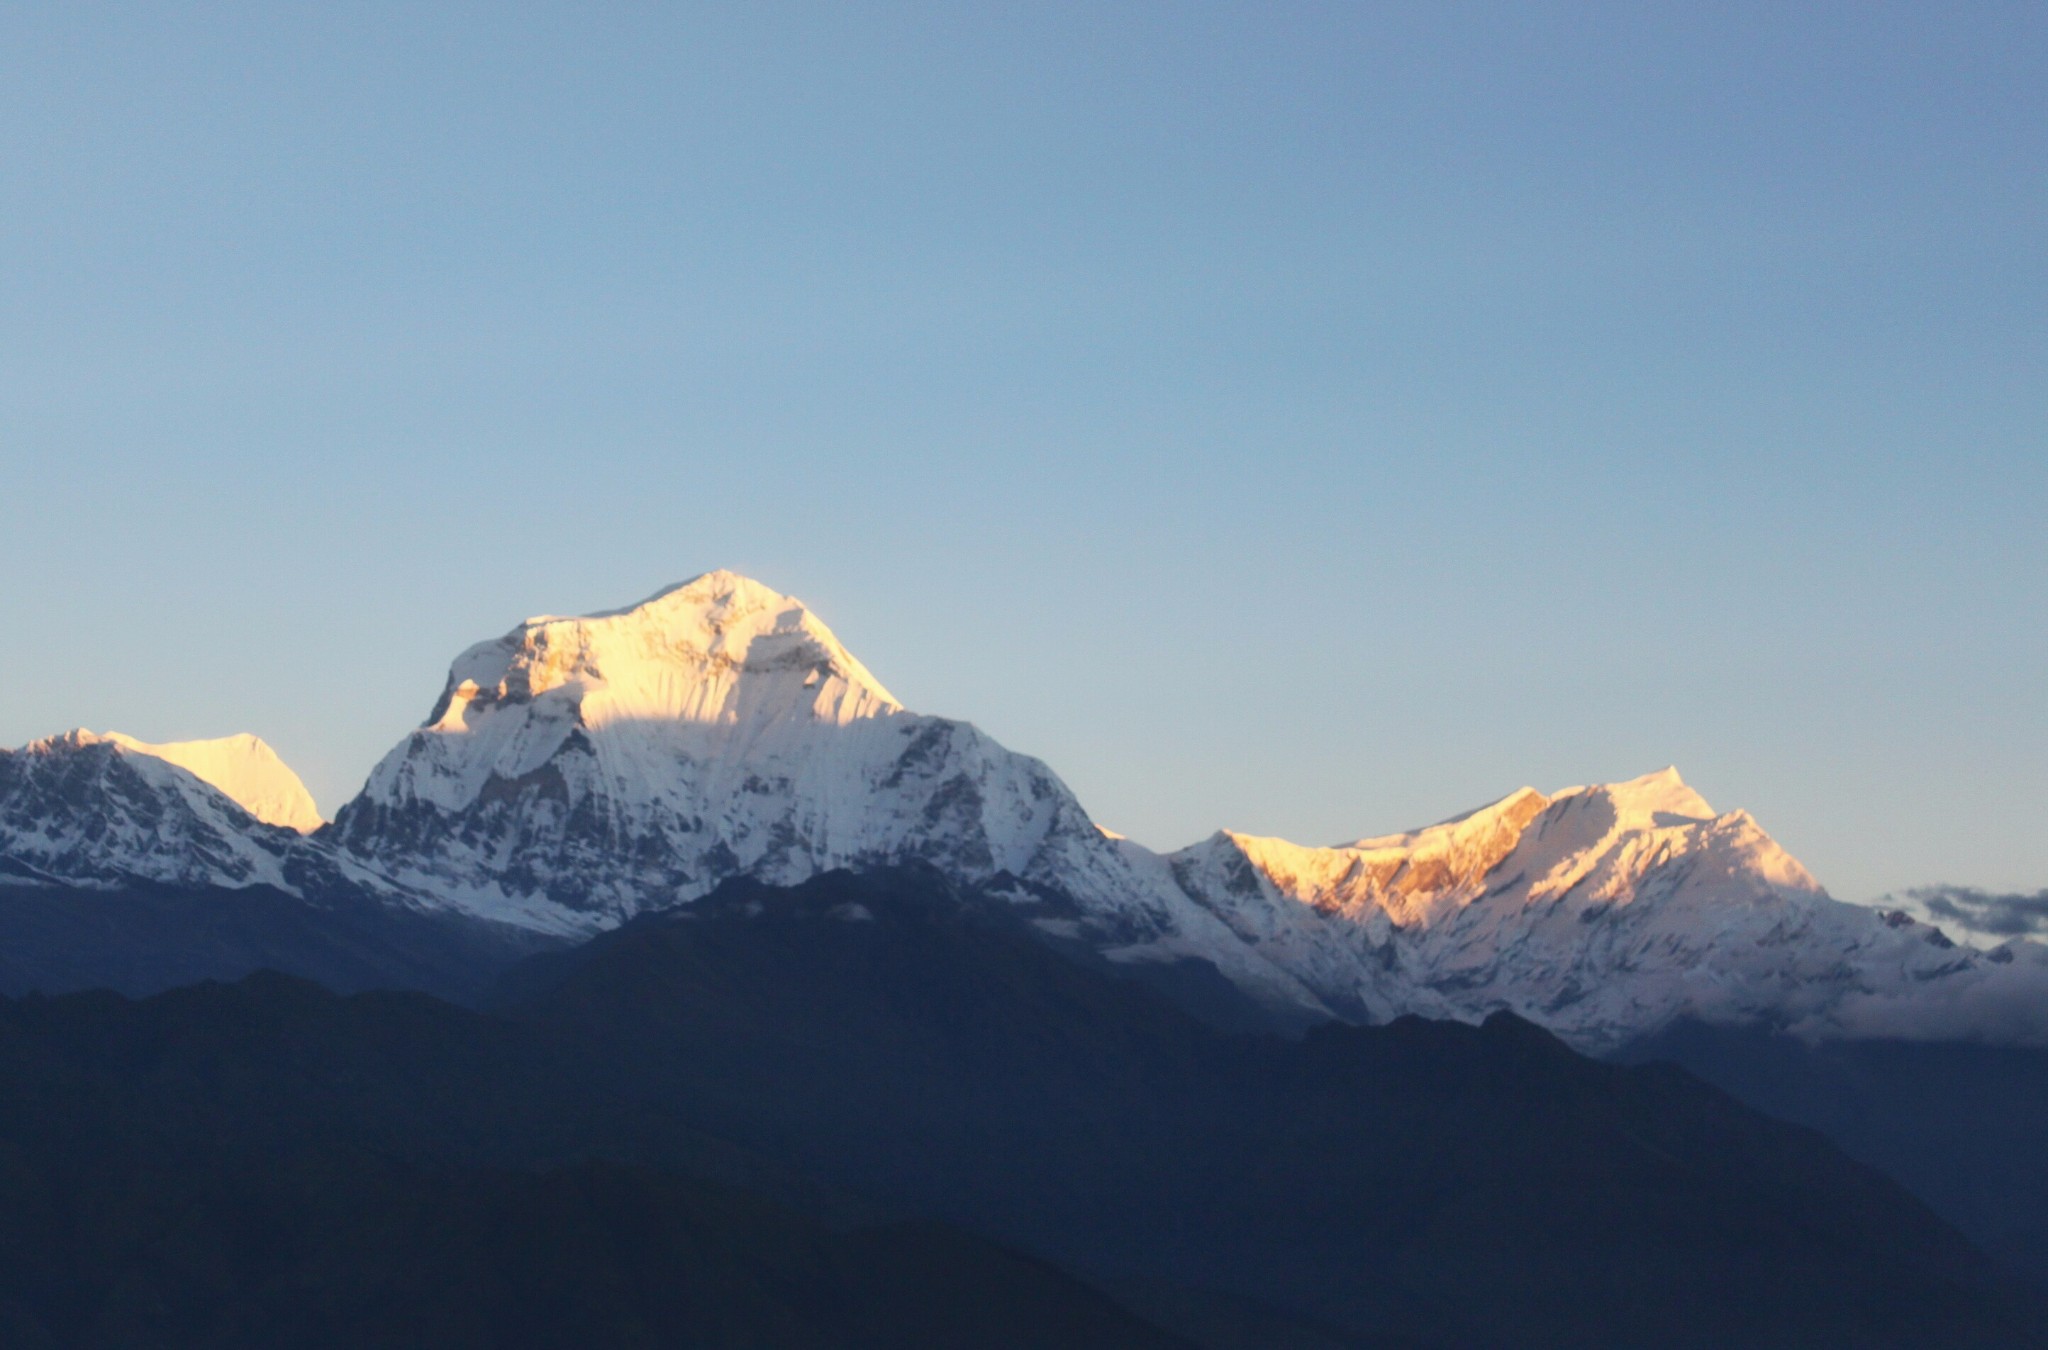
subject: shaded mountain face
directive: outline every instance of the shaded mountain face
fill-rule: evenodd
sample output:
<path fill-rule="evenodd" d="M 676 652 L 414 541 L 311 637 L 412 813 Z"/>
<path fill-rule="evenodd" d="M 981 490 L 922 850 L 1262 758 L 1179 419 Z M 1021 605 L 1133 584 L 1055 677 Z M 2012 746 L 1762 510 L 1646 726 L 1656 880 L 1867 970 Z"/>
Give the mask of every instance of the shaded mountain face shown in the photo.
<path fill-rule="evenodd" d="M 1120 1285 L 1155 1280 L 1243 1297 L 1346 1332 L 1460 1346 L 1950 1344 L 1959 1316 L 1990 1344 L 2029 1344 L 2025 1323 L 1987 1265 L 1893 1184 L 1668 1069 L 1624 1070 L 1582 1059 L 1523 1020 L 1500 1015 L 1479 1028 L 1404 1018 L 1381 1028 L 1324 1026 L 1299 1043 L 1225 1037 L 1179 1015 L 1104 962 L 1091 967 L 1056 956 L 1000 898 L 964 893 L 933 875 L 835 873 L 785 891 L 736 882 L 683 908 L 643 919 L 509 976 L 499 1004 L 529 1024 L 567 1029 L 600 1044 L 652 1098 L 684 1103 L 706 1130 L 790 1158 L 814 1174 L 974 1228 Z"/>
<path fill-rule="evenodd" d="M 0 994 L 14 996 L 105 989 L 140 997 L 207 980 L 234 980 L 264 970 L 290 973 L 345 992 L 379 989 L 423 990 L 460 1002 L 474 1001 L 510 965 L 558 943 L 546 935 L 450 913 L 386 904 L 360 894 L 311 899 L 265 885 L 238 887 L 113 886 L 84 889 L 50 885 L 19 885 L 0 880 Z"/>
<path fill-rule="evenodd" d="M 788 891 L 737 881 L 686 907 L 641 918 L 570 953 L 540 958 L 508 978 L 497 1005 L 521 1021 L 590 1040 L 652 1099 L 681 1103 L 702 1127 L 840 1184 L 979 1230 L 1120 1286 L 1156 1282 L 1234 1295 L 1355 1336 L 1449 1345 L 1932 1345 L 1975 1336 L 1987 1344 L 2031 1344 L 2026 1303 L 1915 1200 L 1806 1133 L 1776 1125 L 1671 1069 L 1625 1070 L 1583 1059 L 1525 1021 L 1502 1015 L 1477 1028 L 1405 1018 L 1380 1028 L 1323 1026 L 1298 1043 L 1221 1035 L 1183 1016 L 1107 964 L 1062 959 L 1000 898 L 965 893 L 928 873 L 827 874 Z"/>

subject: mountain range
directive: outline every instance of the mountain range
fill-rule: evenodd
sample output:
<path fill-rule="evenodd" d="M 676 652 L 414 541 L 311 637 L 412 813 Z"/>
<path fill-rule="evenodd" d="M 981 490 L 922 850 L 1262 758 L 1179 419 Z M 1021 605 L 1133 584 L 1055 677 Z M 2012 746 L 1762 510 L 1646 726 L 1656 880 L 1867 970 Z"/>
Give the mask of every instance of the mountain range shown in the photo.
<path fill-rule="evenodd" d="M 1157 854 L 1098 825 L 1048 765 L 1002 746 L 969 723 L 910 712 L 803 604 L 732 572 L 710 572 L 617 612 L 531 619 L 458 655 L 426 720 L 381 759 L 361 792 L 323 825 L 294 774 L 254 737 L 164 746 L 77 731 L 0 754 L 0 875 L 23 887 L 272 891 L 318 906 L 473 928 L 495 950 L 585 938 L 641 913 L 694 900 L 733 876 L 789 885 L 832 869 L 927 863 L 957 882 L 1004 896 L 1043 933 L 1185 988 L 1216 974 L 1274 1025 L 1386 1020 L 1407 1013 L 1475 1022 L 1509 1010 L 1590 1051 L 1608 1051 L 1682 1020 L 1788 1029 L 1809 1037 L 1916 1031 L 2033 1041 L 2048 1032 L 2047 946 L 2022 940 L 1981 951 L 1904 914 L 1837 902 L 1745 812 L 1717 813 L 1670 768 L 1629 782 L 1541 793 L 1527 787 L 1442 824 L 1320 848 L 1223 831 L 1175 853 Z"/>
<path fill-rule="evenodd" d="M 1670 768 L 1623 783 L 1516 793 L 1438 825 L 1318 847 L 1227 831 L 1161 854 L 1098 826 L 1052 769 L 960 721 L 909 712 L 799 601 L 719 571 L 608 614 L 531 619 L 458 655 L 432 708 L 329 821 L 270 747 L 250 736 L 162 745 L 80 729 L 0 753 L 0 1281 L 0 1339 L 11 1345 L 1151 1345 L 1240 1350 L 1569 1346 L 2031 1346 L 2047 1343 L 2048 947 L 1959 945 L 1923 918 L 1837 902 L 1745 812 L 1717 813 Z"/>

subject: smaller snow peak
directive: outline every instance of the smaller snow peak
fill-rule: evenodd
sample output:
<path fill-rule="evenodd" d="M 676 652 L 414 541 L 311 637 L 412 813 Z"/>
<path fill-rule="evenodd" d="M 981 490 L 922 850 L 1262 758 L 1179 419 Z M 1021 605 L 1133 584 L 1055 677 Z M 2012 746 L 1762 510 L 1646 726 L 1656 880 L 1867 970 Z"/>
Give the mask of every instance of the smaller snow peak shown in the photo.
<path fill-rule="evenodd" d="M 56 760 L 96 754 L 118 756 L 133 764 L 138 757 L 152 766 L 152 781 L 159 787 L 190 774 L 260 821 L 306 833 L 325 823 L 300 779 L 261 738 L 245 733 L 215 739 L 155 744 L 116 732 L 97 733 L 85 728 L 78 728 L 30 742 L 17 752 L 34 758 Z M 178 771 L 167 780 L 156 765 L 167 765 Z"/>
<path fill-rule="evenodd" d="M 247 732 L 217 739 L 151 744 L 114 732 L 94 740 L 174 765 L 201 779 L 261 821 L 309 834 L 325 822 L 302 781 L 263 740 Z M 72 734 L 90 737 L 91 733 L 81 732 Z"/>

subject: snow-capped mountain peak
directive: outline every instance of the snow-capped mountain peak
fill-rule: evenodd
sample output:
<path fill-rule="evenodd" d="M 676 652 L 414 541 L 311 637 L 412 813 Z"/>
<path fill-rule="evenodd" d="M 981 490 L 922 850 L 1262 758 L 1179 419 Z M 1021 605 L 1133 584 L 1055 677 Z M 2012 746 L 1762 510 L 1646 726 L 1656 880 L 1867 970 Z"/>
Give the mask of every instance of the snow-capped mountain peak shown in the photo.
<path fill-rule="evenodd" d="M 734 874 L 790 885 L 826 869 L 919 861 L 1042 909 L 1047 928 L 1137 960 L 1202 954 L 1262 997 L 1313 1008 L 1314 996 L 1240 943 L 1177 886 L 1160 858 L 1101 831 L 1042 762 L 1005 749 L 968 723 L 908 712 L 802 603 L 731 572 L 711 572 L 627 609 L 578 618 L 540 617 L 459 655 L 433 714 L 379 763 L 362 793 L 339 812 L 329 837 L 370 866 L 478 914 L 566 932 L 586 932 L 651 908 L 692 900 Z"/>
<path fill-rule="evenodd" d="M 153 744 L 114 732 L 98 738 L 134 753 L 148 755 L 182 767 L 227 796 L 260 821 L 308 833 L 325 823 L 312 797 L 302 782 L 267 743 L 248 733 L 213 739 Z M 75 738 L 95 739 L 92 733 L 81 730 L 69 734 Z"/>
<path fill-rule="evenodd" d="M 1552 795 L 1556 800 L 1579 794 L 1597 795 L 1614 811 L 1618 826 L 1625 828 L 1651 827 L 1660 823 L 1710 819 L 1718 814 L 1684 779 L 1674 765 L 1661 770 L 1619 783 L 1564 789 Z"/>
<path fill-rule="evenodd" d="M 705 768 L 798 757 L 819 728 L 848 728 L 902 712 L 900 704 L 802 603 L 732 572 L 714 571 L 664 590 L 636 606 L 582 617 L 540 616 L 458 655 L 428 721 L 376 766 L 358 802 L 424 804 L 443 812 L 465 811 L 483 796 L 588 754 L 602 763 L 597 779 L 559 791 L 612 817 L 606 829 L 622 828 L 617 811 L 674 814 L 678 763 Z M 689 798 L 712 783 L 682 790 Z"/>
<path fill-rule="evenodd" d="M 172 748 L 233 780 L 240 773 L 239 788 L 277 788 L 279 780 L 262 772 L 265 759 L 252 746 L 204 742 L 175 747 L 151 746 L 120 734 L 102 735 L 79 729 L 0 753 L 0 855 L 34 874 L 87 885 L 109 885 L 140 881 L 189 886 L 283 884 L 285 858 L 300 835 L 297 830 L 259 821 L 247 807 L 161 750 Z"/>
<path fill-rule="evenodd" d="M 1406 1011 L 1475 1018 L 1501 1007 L 1529 1016 L 1585 1046 L 1613 1045 L 1682 1014 L 1734 1021 L 1760 1019 L 1824 1026 L 1846 1000 L 1923 981 L 1976 975 L 1937 932 L 1836 901 L 1744 811 L 1717 814 L 1673 769 L 1625 782 L 1563 790 L 1549 796 L 1526 789 L 1472 813 L 1423 829 L 1322 849 L 1223 833 L 1171 857 L 1176 877 L 1243 937 L 1296 973 L 1330 1005 L 1378 1017 Z"/>

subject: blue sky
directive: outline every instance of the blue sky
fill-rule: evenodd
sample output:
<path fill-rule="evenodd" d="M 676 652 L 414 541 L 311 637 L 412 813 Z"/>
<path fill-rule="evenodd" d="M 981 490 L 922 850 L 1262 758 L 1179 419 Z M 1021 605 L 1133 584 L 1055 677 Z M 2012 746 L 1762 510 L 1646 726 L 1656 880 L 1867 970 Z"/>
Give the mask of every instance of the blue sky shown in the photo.
<path fill-rule="evenodd" d="M 1515 789 L 1630 777 L 1674 761 L 1717 807 L 1745 806 L 1845 898 L 1934 881 L 2030 890 L 2048 882 L 2048 31 L 2040 5 L 1600 5 L 474 6 L 0 6 L 0 625 L 0 742 L 86 725 L 160 740 L 252 730 L 278 745 L 330 811 L 432 703 L 453 653 L 534 613 L 604 609 L 721 565 L 805 597 L 913 708 L 966 717 L 1055 765 L 1103 822 L 1164 847 L 1228 826 L 1316 843 L 1424 823 Z"/>

